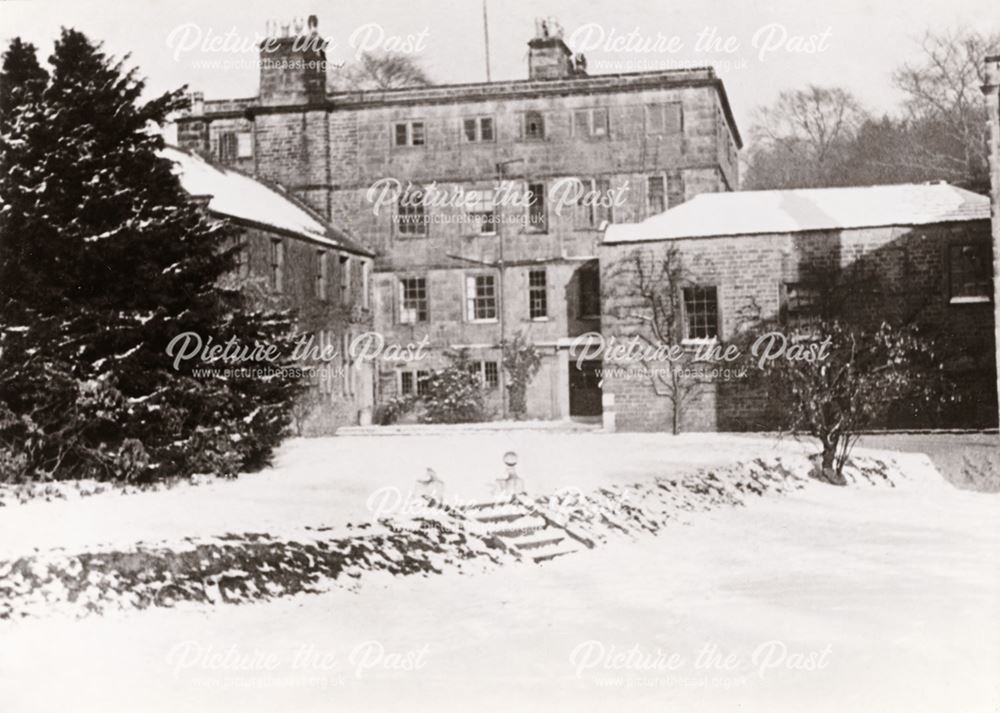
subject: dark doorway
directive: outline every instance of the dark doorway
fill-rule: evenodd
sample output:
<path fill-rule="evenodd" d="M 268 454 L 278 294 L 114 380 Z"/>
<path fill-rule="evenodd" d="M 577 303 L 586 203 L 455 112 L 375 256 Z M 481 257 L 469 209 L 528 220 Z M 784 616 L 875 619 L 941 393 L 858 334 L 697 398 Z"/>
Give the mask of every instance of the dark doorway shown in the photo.
<path fill-rule="evenodd" d="M 600 416 L 602 412 L 602 393 L 599 372 L 602 366 L 602 361 L 586 361 L 579 365 L 574 361 L 570 362 L 569 388 L 570 416 Z"/>

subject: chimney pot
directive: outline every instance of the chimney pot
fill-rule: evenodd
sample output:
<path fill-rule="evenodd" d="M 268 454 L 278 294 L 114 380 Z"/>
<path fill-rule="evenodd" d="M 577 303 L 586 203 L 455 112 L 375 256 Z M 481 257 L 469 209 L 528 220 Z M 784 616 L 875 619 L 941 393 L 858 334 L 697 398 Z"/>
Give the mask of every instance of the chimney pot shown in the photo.
<path fill-rule="evenodd" d="M 985 88 L 994 88 L 1000 85 L 1000 55 L 985 58 Z"/>

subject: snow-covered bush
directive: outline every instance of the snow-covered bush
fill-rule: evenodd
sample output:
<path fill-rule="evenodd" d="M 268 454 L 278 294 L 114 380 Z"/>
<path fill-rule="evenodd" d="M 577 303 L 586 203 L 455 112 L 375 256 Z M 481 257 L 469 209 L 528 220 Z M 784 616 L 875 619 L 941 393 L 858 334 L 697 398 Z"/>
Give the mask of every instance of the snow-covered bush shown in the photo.
<path fill-rule="evenodd" d="M 762 381 L 772 404 L 778 406 L 779 429 L 809 434 L 819 440 L 822 448 L 816 473 L 819 478 L 837 486 L 845 484 L 844 467 L 856 442 L 862 433 L 878 424 L 888 411 L 905 399 L 909 403 L 929 403 L 941 397 L 936 376 L 941 368 L 931 342 L 923 338 L 915 327 L 895 327 L 885 323 L 875 328 L 858 327 L 833 318 L 816 321 L 808 334 L 782 336 L 798 350 L 772 359 L 755 361 L 748 372 Z M 748 358 L 754 360 L 753 349 L 747 349 Z"/>
<path fill-rule="evenodd" d="M 390 425 L 394 424 L 403 416 L 413 410 L 416 404 L 416 398 L 412 395 L 401 395 L 384 401 L 377 406 L 373 416 L 373 420 L 376 425 Z"/>
<path fill-rule="evenodd" d="M 424 386 L 424 392 L 420 399 L 423 409 L 420 419 L 423 423 L 468 423 L 488 420 L 489 414 L 485 405 L 486 392 L 480 377 L 469 360 L 466 352 L 463 350 L 451 355 L 452 363 L 446 368 L 432 372 Z"/>

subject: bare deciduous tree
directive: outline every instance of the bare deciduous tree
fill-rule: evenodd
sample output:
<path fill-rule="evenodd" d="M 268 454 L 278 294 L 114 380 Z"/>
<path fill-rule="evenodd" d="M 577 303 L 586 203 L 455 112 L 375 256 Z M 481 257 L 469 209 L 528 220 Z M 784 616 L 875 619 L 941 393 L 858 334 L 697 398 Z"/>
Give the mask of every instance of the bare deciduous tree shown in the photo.
<path fill-rule="evenodd" d="M 367 91 L 429 86 L 432 82 L 416 58 L 412 55 L 395 52 L 362 52 L 355 62 L 347 64 L 335 69 L 327 82 L 333 91 Z"/>
<path fill-rule="evenodd" d="M 984 35 L 965 28 L 936 32 L 927 31 L 920 41 L 922 56 L 920 61 L 903 64 L 893 75 L 894 84 L 905 94 L 904 109 L 912 125 L 924 127 L 923 140 L 914 142 L 910 150 L 915 154 L 915 159 L 938 169 L 941 178 L 982 190 L 988 188 L 985 146 L 982 140 L 982 129 L 986 116 L 981 87 L 984 81 L 984 58 L 1000 49 L 1000 34 Z"/>
<path fill-rule="evenodd" d="M 679 358 L 663 358 L 664 353 L 672 347 L 675 354 L 679 351 L 684 335 L 682 305 L 682 288 L 688 281 L 679 251 L 671 246 L 661 255 L 655 255 L 650 251 L 635 250 L 612 267 L 617 277 L 611 282 L 622 286 L 615 295 L 608 295 L 615 305 L 614 310 L 621 321 L 628 338 L 636 337 L 645 345 L 653 348 L 650 352 L 658 356 L 644 356 L 642 362 L 655 393 L 667 399 L 671 406 L 671 428 L 673 435 L 680 433 L 686 408 L 702 394 L 702 382 L 693 373 L 690 351 Z"/>
<path fill-rule="evenodd" d="M 783 91 L 772 106 L 758 108 L 754 114 L 754 121 L 750 134 L 754 145 L 748 156 L 747 186 L 753 188 L 811 187 L 831 184 L 831 174 L 847 147 L 851 145 L 861 127 L 868 118 L 868 112 L 850 92 L 841 88 L 810 85 L 806 89 Z"/>

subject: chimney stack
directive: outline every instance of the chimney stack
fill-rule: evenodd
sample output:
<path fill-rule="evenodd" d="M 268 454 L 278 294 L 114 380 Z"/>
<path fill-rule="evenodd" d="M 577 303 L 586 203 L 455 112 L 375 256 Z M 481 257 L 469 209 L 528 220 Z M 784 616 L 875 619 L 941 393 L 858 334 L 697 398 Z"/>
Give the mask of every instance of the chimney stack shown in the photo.
<path fill-rule="evenodd" d="M 328 43 L 318 34 L 318 18 L 311 14 L 305 24 L 299 18 L 290 23 L 267 22 L 268 37 L 260 44 L 260 78 L 259 101 L 265 106 L 322 104 L 326 97 L 326 61 L 325 50 Z"/>
<path fill-rule="evenodd" d="M 190 106 L 188 111 L 191 116 L 202 116 L 204 113 L 204 96 L 203 92 L 190 92 L 189 95 Z"/>
<path fill-rule="evenodd" d="M 536 35 L 529 42 L 529 79 L 562 79 L 586 75 L 586 61 L 582 54 L 575 57 L 563 39 L 563 29 L 554 18 L 538 18 L 536 22 Z"/>

